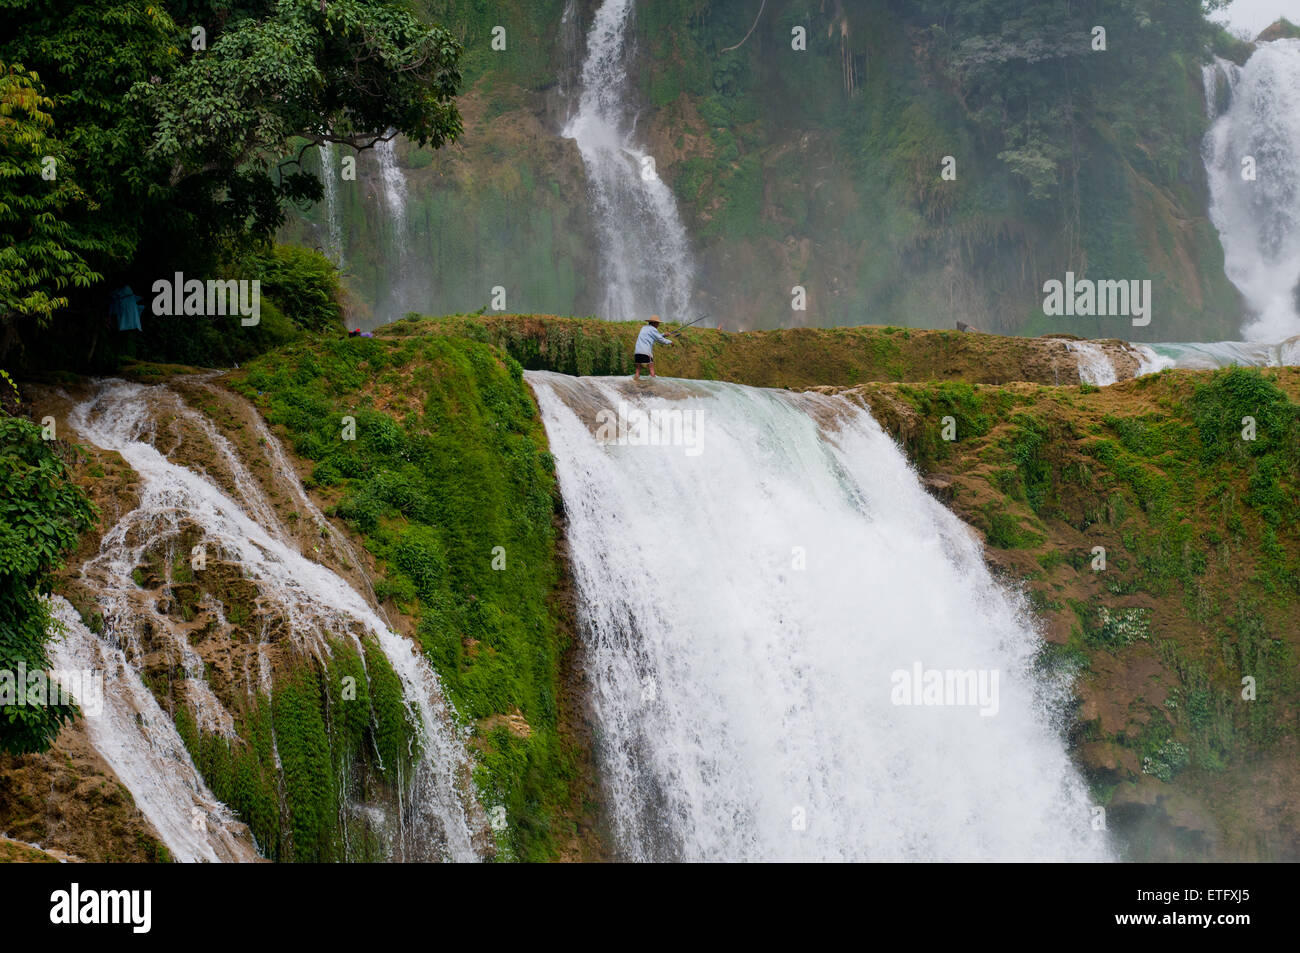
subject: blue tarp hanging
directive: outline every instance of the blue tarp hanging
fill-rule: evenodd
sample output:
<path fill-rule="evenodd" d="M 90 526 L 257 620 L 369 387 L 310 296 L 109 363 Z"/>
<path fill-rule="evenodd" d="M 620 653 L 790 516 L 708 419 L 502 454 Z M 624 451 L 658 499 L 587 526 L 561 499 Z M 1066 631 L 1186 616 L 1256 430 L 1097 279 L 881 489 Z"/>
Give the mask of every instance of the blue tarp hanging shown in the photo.
<path fill-rule="evenodd" d="M 140 320 L 140 306 L 144 299 L 134 293 L 128 284 L 112 292 L 109 309 L 112 316 L 116 318 L 119 331 L 135 330 L 142 331 Z"/>

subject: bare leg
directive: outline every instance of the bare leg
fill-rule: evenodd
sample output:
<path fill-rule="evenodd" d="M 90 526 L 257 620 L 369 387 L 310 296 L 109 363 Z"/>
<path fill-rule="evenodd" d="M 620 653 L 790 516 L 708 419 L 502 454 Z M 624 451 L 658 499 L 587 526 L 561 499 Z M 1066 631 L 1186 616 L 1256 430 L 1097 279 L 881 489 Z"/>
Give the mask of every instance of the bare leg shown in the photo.
<path fill-rule="evenodd" d="M 655 372 L 655 365 L 652 360 L 648 365 L 650 377 L 654 378 L 657 376 Z"/>

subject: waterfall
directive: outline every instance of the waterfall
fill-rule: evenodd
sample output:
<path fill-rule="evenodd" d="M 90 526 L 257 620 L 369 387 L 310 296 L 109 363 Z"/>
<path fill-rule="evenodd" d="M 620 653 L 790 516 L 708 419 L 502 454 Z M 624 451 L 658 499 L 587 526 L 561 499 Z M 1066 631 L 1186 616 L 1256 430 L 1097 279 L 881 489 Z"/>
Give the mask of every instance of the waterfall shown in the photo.
<path fill-rule="evenodd" d="M 566 126 L 572 118 L 573 112 L 573 98 L 569 89 L 580 76 L 581 64 L 579 56 L 580 37 L 579 28 L 579 20 L 576 0 L 567 0 L 562 11 L 559 33 L 559 46 L 563 54 L 563 59 L 557 78 L 557 91 L 565 110 L 564 122 Z"/>
<path fill-rule="evenodd" d="M 1213 123 L 1226 105 L 1232 88 L 1240 77 L 1241 67 L 1231 61 L 1215 55 L 1212 63 L 1202 65 L 1202 76 L 1206 118 Z"/>
<path fill-rule="evenodd" d="M 328 246 L 331 259 L 341 270 L 344 266 L 344 255 L 341 218 L 338 197 L 338 164 L 336 160 L 336 146 L 332 143 L 325 143 L 318 146 L 321 165 L 321 174 L 326 209 Z"/>
<path fill-rule="evenodd" d="M 1211 195 L 1210 212 L 1224 248 L 1226 274 L 1241 292 L 1252 314 L 1242 333 L 1247 340 L 1276 342 L 1300 332 L 1300 175 L 1300 39 L 1283 39 L 1260 44 L 1241 69 L 1223 61 L 1205 69 L 1207 108 L 1213 117 L 1221 100 L 1219 80 L 1228 84 L 1226 109 L 1214 119 L 1202 146 Z M 1243 159 L 1254 160 L 1255 180 L 1243 178 Z"/>
<path fill-rule="evenodd" d="M 375 142 L 375 152 L 378 160 L 385 207 L 388 215 L 388 233 L 390 245 L 388 254 L 389 270 L 386 276 L 387 288 L 380 309 L 383 320 L 397 320 L 415 307 L 416 297 L 411 286 L 412 281 L 407 209 L 407 184 L 405 176 L 397 161 L 395 138 Z M 390 128 L 385 135 L 393 136 L 395 131 Z"/>
<path fill-rule="evenodd" d="M 486 823 L 470 791 L 470 762 L 435 673 L 412 643 L 398 635 L 346 578 L 305 555 L 250 467 L 207 417 L 186 404 L 173 388 L 106 380 L 73 409 L 68 421 L 81 440 L 121 455 L 140 479 L 138 504 L 105 532 L 98 552 L 82 565 L 82 583 L 97 596 L 105 623 L 102 637 L 77 629 L 76 655 L 102 658 L 129 695 L 127 703 L 145 714 L 153 746 L 164 750 L 148 770 L 139 768 L 137 729 L 120 717 L 91 727 L 91 740 L 130 790 L 177 856 L 207 856 L 172 832 L 190 821 L 187 804 L 172 793 L 180 786 L 207 792 L 187 773 L 170 720 L 146 700 L 139 666 L 150 653 L 175 660 L 183 693 L 203 731 L 233 736 L 235 720 L 215 689 L 208 663 L 192 642 L 201 638 L 221 644 L 219 676 L 227 683 L 237 682 L 248 696 L 271 687 L 270 653 L 327 659 L 340 641 L 362 651 L 367 643 L 380 649 L 401 682 L 407 718 L 421 740 L 413 776 L 403 786 L 401 806 L 377 825 L 393 859 L 478 859 L 475 839 Z M 265 616 L 259 640 L 250 644 L 250 626 L 232 629 L 226 608 L 207 595 L 192 623 L 166 608 L 176 563 L 190 558 L 180 541 L 197 535 L 211 562 L 237 567 L 239 585 L 253 588 L 257 610 Z M 287 495 L 296 513 L 307 516 L 306 538 L 342 556 L 348 572 L 360 573 L 357 556 L 312 504 L 274 436 L 259 422 L 254 429 L 263 458 L 251 465 L 268 471 L 279 498 Z M 165 586 L 149 588 L 135 573 L 159 555 Z M 361 825 L 382 808 L 360 802 L 346 805 Z M 161 784 L 165 795 L 148 800 L 148 784 Z M 205 379 L 188 382 L 215 391 Z"/>
<path fill-rule="evenodd" d="M 1260 43 L 1243 67 L 1219 57 L 1202 67 L 1206 116 L 1212 121 L 1201 146 L 1210 194 L 1210 216 L 1219 233 L 1225 256 L 1225 272 L 1242 296 L 1251 314 L 1243 328 L 1244 341 L 1178 342 L 1132 345 L 1140 354 L 1138 376 L 1170 367 L 1210 369 L 1232 366 L 1275 366 L 1300 364 L 1300 40 L 1289 39 Z M 1243 159 L 1254 161 L 1254 178 L 1243 177 Z"/>
<path fill-rule="evenodd" d="M 1138 373 L 1146 373 L 1172 366 L 1191 369 L 1212 369 L 1233 366 L 1275 367 L 1300 364 L 1300 335 L 1276 344 L 1246 341 L 1159 343 L 1146 346 L 1134 345 L 1150 354 L 1153 364 Z"/>
<path fill-rule="evenodd" d="M 604 0 L 596 13 L 588 37 L 587 53 L 581 72 L 579 106 L 562 133 L 576 142 L 586 170 L 592 215 L 600 242 L 604 317 L 626 321 L 658 312 L 667 319 L 684 320 L 692 301 L 695 272 L 687 235 L 670 188 L 653 169 L 653 158 L 635 142 L 636 114 L 632 106 L 628 66 L 634 53 L 631 34 L 635 0 Z"/>
<path fill-rule="evenodd" d="M 1131 346 L 1138 355 L 1139 365 L 1134 376 L 1138 377 L 1158 372 L 1169 367 L 1176 366 L 1177 361 L 1168 356 L 1158 353 L 1153 347 L 1143 344 L 1132 344 Z"/>
<path fill-rule="evenodd" d="M 899 449 L 864 409 L 844 398 L 697 381 L 661 380 L 652 385 L 527 371 L 543 415 L 564 500 L 590 694 L 612 829 L 621 855 L 634 860 L 987 860 L 1110 859 L 1108 834 L 1092 830 L 1088 793 L 1067 755 L 1057 723 L 1069 685 L 1034 671 L 1040 642 L 1024 602 L 991 579 L 974 535 L 924 490 Z M 992 687 L 990 705 L 972 706 L 974 682 Z M 934 672 L 947 688 L 910 695 L 917 681 L 933 687 Z"/>
<path fill-rule="evenodd" d="M 375 150 L 379 163 L 385 203 L 390 219 L 398 250 L 405 251 L 407 189 L 405 177 L 397 162 L 394 138 L 376 141 Z M 392 136 L 394 130 L 390 129 L 386 135 Z"/>
<path fill-rule="evenodd" d="M 1093 385 L 1104 386 L 1116 383 L 1118 379 L 1117 373 L 1105 350 L 1094 342 L 1067 340 L 1063 343 L 1076 355 L 1080 380 Z"/>
<path fill-rule="evenodd" d="M 259 859 L 246 827 L 235 820 L 229 809 L 215 798 L 198 773 L 170 717 L 160 707 L 120 648 L 90 633 L 68 600 L 56 595 L 50 599 L 52 614 L 66 630 L 50 643 L 51 670 L 58 672 L 99 672 L 103 674 L 103 712 L 84 713 L 88 739 L 130 792 L 135 804 L 158 833 L 177 862 L 253 861 Z"/>

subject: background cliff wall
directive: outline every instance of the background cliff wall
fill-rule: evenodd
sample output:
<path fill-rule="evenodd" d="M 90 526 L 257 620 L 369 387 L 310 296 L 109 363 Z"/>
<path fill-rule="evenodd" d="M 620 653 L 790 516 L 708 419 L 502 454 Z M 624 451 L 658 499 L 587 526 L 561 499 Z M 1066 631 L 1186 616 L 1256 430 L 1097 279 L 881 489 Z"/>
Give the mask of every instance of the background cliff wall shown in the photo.
<path fill-rule="evenodd" d="M 948 328 L 958 319 L 987 330 L 1029 335 L 1053 331 L 1154 340 L 1234 337 L 1240 304 L 1225 276 L 1218 237 L 1209 220 L 1200 145 L 1206 122 L 1199 66 L 1222 39 L 1188 0 L 1152 6 L 1110 0 L 1089 3 L 823 2 L 733 0 L 666 0 L 635 9 L 634 73 L 638 136 L 677 198 L 698 264 L 696 307 L 729 328 L 876 323 Z M 407 230 L 394 237 L 375 156 L 362 155 L 358 180 L 339 189 L 347 271 L 360 318 L 471 311 L 488 306 L 493 286 L 506 288 L 506 310 L 586 315 L 598 307 L 599 274 L 581 156 L 559 133 L 573 104 L 594 2 L 553 0 L 490 6 L 464 0 L 429 0 L 424 9 L 465 43 L 464 137 L 435 155 L 399 143 L 396 154 L 408 186 Z M 1094 278 L 1151 278 L 1157 317 L 1148 328 L 1133 328 L 1125 317 L 1049 319 L 1042 314 L 1042 282 L 1071 271 Z M 294 227 L 297 240 L 327 246 L 322 206 Z M 791 288 L 807 288 L 807 310 L 791 310 Z M 506 27 L 507 50 L 491 50 L 492 29 Z M 1092 28 L 1106 28 L 1106 50 L 1093 50 Z M 791 49 L 795 29 L 806 30 L 807 51 Z M 940 177 L 946 155 L 955 160 L 955 179 Z"/>

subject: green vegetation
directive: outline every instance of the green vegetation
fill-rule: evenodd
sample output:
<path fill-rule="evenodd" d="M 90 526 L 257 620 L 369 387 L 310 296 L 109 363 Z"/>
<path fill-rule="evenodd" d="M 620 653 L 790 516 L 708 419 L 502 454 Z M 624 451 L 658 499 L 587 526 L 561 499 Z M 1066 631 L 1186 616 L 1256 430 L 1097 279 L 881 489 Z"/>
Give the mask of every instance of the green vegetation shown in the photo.
<path fill-rule="evenodd" d="M 67 461 L 72 451 L 67 445 L 44 439 L 40 426 L 0 409 L 0 638 L 0 706 L 0 752 L 42 752 L 52 744 L 63 724 L 77 715 L 76 706 L 17 703 L 30 685 L 16 683 L 19 665 L 29 673 L 46 669 L 49 663 L 46 645 L 56 626 L 41 596 L 49 591 L 52 572 L 61 566 L 62 556 L 76 545 L 81 532 L 91 526 L 96 514 L 84 493 L 70 478 Z M 0 387 L 11 386 L 6 376 Z"/>
<path fill-rule="evenodd" d="M 665 376 L 725 380 L 757 386 L 780 387 L 850 386 L 867 381 L 925 381 L 954 378 L 941 390 L 942 400 L 953 404 L 952 411 L 960 420 L 959 434 L 967 432 L 978 400 L 971 385 L 1017 381 L 1055 382 L 1075 376 L 1072 357 L 1063 369 L 1051 354 L 1054 346 L 1030 339 L 887 327 L 805 328 L 733 333 L 698 326 L 685 330 L 673 345 L 656 352 L 659 373 Z M 436 334 L 464 337 L 497 345 L 526 368 L 582 375 L 631 374 L 631 353 L 640 322 L 612 322 L 541 315 L 476 314 L 429 318 L 412 315 L 378 329 L 377 334 L 388 339 Z"/>
<path fill-rule="evenodd" d="M 953 441 L 983 436 L 989 429 L 991 421 L 985 410 L 985 395 L 970 384 L 963 382 L 943 382 L 931 388 L 900 387 L 900 393 L 916 411 L 923 423 L 916 433 L 911 446 L 918 464 L 923 466 L 947 457 L 952 451 Z"/>
<path fill-rule="evenodd" d="M 506 806 L 509 825 L 502 844 L 507 856 L 528 861 L 553 857 L 573 833 L 567 815 L 573 796 L 574 764 L 560 737 L 561 664 L 569 635 L 559 629 L 550 602 L 559 571 L 552 517 L 556 503 L 553 464 L 545 450 L 544 435 L 518 363 L 485 343 L 437 335 L 402 339 L 340 339 L 293 347 L 257 360 L 243 373 L 243 387 L 273 422 L 285 428 L 296 452 L 315 463 L 310 483 L 336 500 L 334 512 L 360 533 L 383 575 L 375 590 L 418 618 L 418 635 L 460 717 L 475 725 L 476 778 L 485 803 Z M 305 824 L 325 812 L 325 805 L 305 805 L 301 811 Z M 302 772 L 324 757 L 304 745 Z M 344 417 L 355 418 L 355 440 L 344 439 Z M 294 717 L 301 722 L 313 706 L 297 705 Z M 393 748 L 383 759 L 390 766 L 398 755 Z M 380 718 L 378 743 L 383 747 L 384 727 Z"/>
<path fill-rule="evenodd" d="M 526 3 L 505 5 L 477 0 L 420 0 L 414 5 L 432 21 L 443 26 L 464 49 L 463 70 L 467 84 L 472 85 L 484 76 L 494 83 L 506 81 L 523 86 L 545 86 L 555 81 L 553 73 L 560 40 L 560 26 L 565 0 L 530 0 Z M 492 49 L 493 29 L 504 27 L 505 50 Z"/>
<path fill-rule="evenodd" d="M 431 319 L 410 318 L 384 328 L 382 333 L 396 337 L 408 337 L 433 332 L 491 344 L 502 349 L 526 370 L 547 370 L 581 376 L 632 373 L 631 350 L 639 324 L 621 324 L 592 319 L 578 320 L 529 316 L 506 318 L 474 316 Z"/>
<path fill-rule="evenodd" d="M 93 252 L 109 250 L 104 242 L 71 228 L 66 216 L 88 199 L 67 175 L 52 188 L 34 187 L 45 169 L 56 169 L 60 161 L 66 162 L 65 149 L 51 136 L 53 100 L 44 94 L 38 77 L 21 66 L 0 63 L 0 113 L 6 120 L 0 123 L 0 176 L 7 184 L 0 197 L 0 315 L 27 314 L 46 320 L 58 309 L 68 305 L 67 287 L 85 287 L 102 278 L 84 259 Z M 10 180 L 19 179 L 24 185 L 14 189 Z"/>
<path fill-rule="evenodd" d="M 453 99 L 460 85 L 459 46 L 448 32 L 421 23 L 400 0 L 140 0 L 7 0 L 0 59 L 0 232 L 5 239 L 0 257 L 0 359 L 16 344 L 39 348 L 42 328 L 57 316 L 60 344 L 54 367 L 91 359 L 107 313 L 106 293 L 127 283 L 143 296 L 155 280 L 181 272 L 193 276 L 254 278 L 243 271 L 283 223 L 285 204 L 320 200 L 321 182 L 300 163 L 310 145 L 329 141 L 361 149 L 394 127 L 421 146 L 437 147 L 459 136 L 462 124 Z M 263 348 L 281 342 L 287 322 L 272 315 L 274 327 L 261 330 Z M 318 313 L 294 306 L 298 320 L 315 327 Z M 89 353 L 68 354 L 68 341 L 90 341 Z M 303 265 L 281 259 L 270 270 Z M 229 356 L 217 350 L 213 363 Z"/>
<path fill-rule="evenodd" d="M 237 737 L 200 732 L 187 704 L 176 705 L 176 725 L 199 770 L 215 795 L 247 823 L 264 855 L 273 860 L 304 862 L 372 861 L 386 859 L 380 837 L 346 812 L 343 798 L 362 802 L 377 795 L 398 804 L 418 750 L 417 734 L 406 713 L 400 682 L 379 647 L 366 643 L 364 659 L 351 644 L 336 641 L 327 664 L 305 659 L 274 679 L 270 701 L 260 691 L 236 713 Z"/>
<path fill-rule="evenodd" d="M 339 334 L 343 332 L 340 279 L 336 268 L 320 253 L 293 246 L 272 245 L 261 251 L 249 252 L 241 257 L 240 264 L 222 266 L 219 273 L 226 278 L 242 277 L 261 281 L 260 315 L 257 326 L 225 325 L 222 318 L 144 316 L 145 332 L 137 340 L 129 334 L 105 340 L 96 362 L 105 367 L 122 358 L 191 364 L 197 366 L 231 366 L 288 343 L 306 332 L 325 331 Z M 29 355 L 50 355 L 40 362 L 50 364 L 56 359 L 49 353 L 55 341 L 37 341 L 28 346 Z M 145 296 L 146 308 L 153 297 Z"/>
<path fill-rule="evenodd" d="M 1057 320 L 1041 314 L 1041 282 L 1068 270 L 1094 277 L 1147 275 L 1180 323 L 1152 332 L 1166 339 L 1215 339 L 1233 335 L 1240 302 L 1223 273 L 1218 237 L 1206 214 L 1206 190 L 1198 145 L 1206 124 L 1199 69 L 1209 47 L 1240 57 L 1245 50 L 1202 15 L 1201 0 L 1174 0 L 1155 16 L 1125 0 L 1025 0 L 1010 6 L 965 0 L 881 0 L 813 5 L 787 0 L 736 0 L 658 0 L 635 9 L 634 95 L 645 105 L 637 130 L 676 195 L 700 262 L 701 288 L 727 327 L 850 326 L 870 321 L 947 328 L 959 319 L 985 330 L 1024 334 L 1066 331 L 1095 337 L 1147 334 L 1105 319 Z M 590 8 L 561 23 L 562 0 L 501 5 L 471 0 L 425 0 L 423 7 L 465 45 L 468 128 L 455 156 L 400 149 L 411 187 L 410 243 L 438 277 L 420 284 L 416 303 L 435 314 L 471 311 L 484 305 L 496 275 L 508 276 L 509 308 L 534 312 L 589 314 L 602 301 L 581 161 L 555 138 L 558 90 L 575 90 Z M 384 263 L 388 224 L 382 212 L 348 193 L 341 198 L 351 288 L 383 315 L 394 315 Z M 791 312 L 790 288 L 798 283 L 809 290 L 809 311 Z M 321 243 L 319 208 L 297 239 Z M 497 25 L 507 29 L 507 50 L 489 47 Z M 1092 27 L 1106 26 L 1106 49 L 1093 50 Z M 805 31 L 807 50 L 791 49 L 794 29 Z M 945 156 L 955 160 L 955 178 L 941 177 Z"/>

